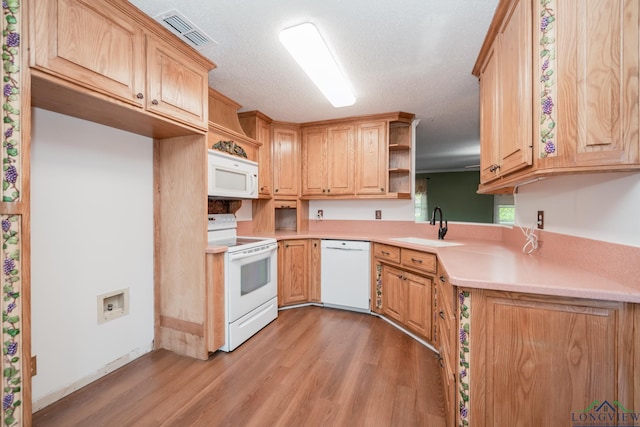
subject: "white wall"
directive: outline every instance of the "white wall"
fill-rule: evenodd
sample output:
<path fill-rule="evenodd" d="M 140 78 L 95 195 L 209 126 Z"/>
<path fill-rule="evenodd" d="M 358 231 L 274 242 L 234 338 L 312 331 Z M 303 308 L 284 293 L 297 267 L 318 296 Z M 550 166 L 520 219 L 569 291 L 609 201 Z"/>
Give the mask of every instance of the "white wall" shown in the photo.
<path fill-rule="evenodd" d="M 317 212 L 318 208 L 323 210 L 323 216 L 325 220 L 375 220 L 375 210 L 382 210 L 382 221 L 413 221 L 415 218 L 413 200 L 386 200 L 382 199 L 378 200 L 313 200 L 309 202 L 309 219 L 316 219 Z"/>
<path fill-rule="evenodd" d="M 565 234 L 627 245 L 640 246 L 640 173 L 603 173 L 553 177 L 519 187 L 516 197 L 516 223 L 527 227 L 535 222 L 538 209 L 544 211 L 544 230 Z"/>
<path fill-rule="evenodd" d="M 34 109 L 32 141 L 32 351 L 38 360 L 38 374 L 33 379 L 33 401 L 35 411 L 151 349 L 153 341 L 153 211 L 152 139 L 40 109 Z M 130 314 L 101 325 L 97 323 L 97 295 L 128 287 L 130 294 Z"/>

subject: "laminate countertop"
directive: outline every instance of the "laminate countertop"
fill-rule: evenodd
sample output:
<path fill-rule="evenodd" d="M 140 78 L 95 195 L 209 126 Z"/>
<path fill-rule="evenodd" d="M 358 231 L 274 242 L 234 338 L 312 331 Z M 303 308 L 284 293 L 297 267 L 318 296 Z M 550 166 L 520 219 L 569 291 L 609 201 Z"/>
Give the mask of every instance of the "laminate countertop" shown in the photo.
<path fill-rule="evenodd" d="M 460 287 L 546 295 L 614 301 L 640 303 L 640 278 L 634 283 L 621 283 L 589 271 L 539 256 L 536 252 L 528 254 L 497 241 L 465 240 L 445 240 L 445 242 L 459 244 L 454 246 L 432 246 L 404 241 L 399 241 L 394 239 L 410 236 L 372 236 L 359 233 L 329 233 L 279 232 L 275 234 L 251 234 L 258 236 L 271 237 L 282 240 L 315 238 L 320 239 L 363 240 L 416 250 L 435 253 L 446 271 L 452 284 Z M 218 252 L 225 249 L 218 247 L 208 247 L 207 252 Z"/>

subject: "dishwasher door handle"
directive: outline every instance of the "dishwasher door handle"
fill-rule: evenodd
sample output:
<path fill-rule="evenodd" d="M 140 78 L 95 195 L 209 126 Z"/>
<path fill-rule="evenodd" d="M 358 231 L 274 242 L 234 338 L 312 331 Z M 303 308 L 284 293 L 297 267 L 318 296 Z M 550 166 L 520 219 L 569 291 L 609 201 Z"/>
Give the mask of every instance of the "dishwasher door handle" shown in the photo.
<path fill-rule="evenodd" d="M 333 250 L 352 251 L 365 251 L 365 249 L 354 248 L 338 247 L 326 247 L 323 249 Z"/>

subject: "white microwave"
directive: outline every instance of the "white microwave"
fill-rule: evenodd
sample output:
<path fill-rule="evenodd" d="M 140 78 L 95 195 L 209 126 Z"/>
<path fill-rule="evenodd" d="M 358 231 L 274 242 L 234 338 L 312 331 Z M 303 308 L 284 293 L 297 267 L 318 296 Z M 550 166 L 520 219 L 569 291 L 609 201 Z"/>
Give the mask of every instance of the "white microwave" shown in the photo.
<path fill-rule="evenodd" d="M 208 152 L 208 196 L 223 199 L 254 199 L 258 198 L 258 163 L 210 149 Z"/>

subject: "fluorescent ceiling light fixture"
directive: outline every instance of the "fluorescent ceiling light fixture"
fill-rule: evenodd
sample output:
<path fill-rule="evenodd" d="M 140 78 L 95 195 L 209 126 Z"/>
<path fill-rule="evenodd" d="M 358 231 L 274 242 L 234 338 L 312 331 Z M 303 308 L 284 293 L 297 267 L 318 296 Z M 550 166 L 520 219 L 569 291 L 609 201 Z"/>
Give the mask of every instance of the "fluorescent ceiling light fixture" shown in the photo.
<path fill-rule="evenodd" d="M 353 105 L 356 100 L 345 78 L 315 25 L 311 23 L 305 23 L 282 30 L 279 37 L 281 42 L 305 72 L 335 108 Z"/>

